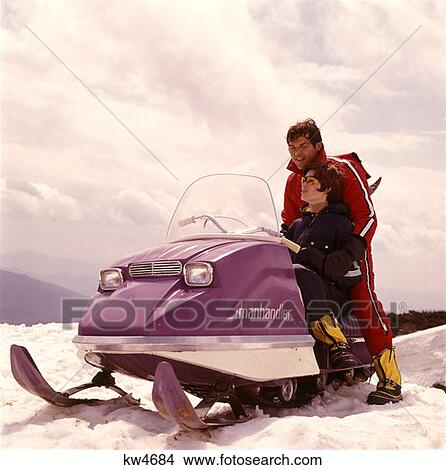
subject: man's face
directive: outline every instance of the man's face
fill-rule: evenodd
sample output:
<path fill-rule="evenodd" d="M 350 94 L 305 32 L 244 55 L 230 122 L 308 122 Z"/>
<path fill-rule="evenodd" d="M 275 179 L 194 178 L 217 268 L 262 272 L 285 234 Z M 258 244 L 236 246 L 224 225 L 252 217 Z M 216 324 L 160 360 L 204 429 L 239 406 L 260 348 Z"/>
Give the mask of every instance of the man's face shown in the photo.
<path fill-rule="evenodd" d="M 317 143 L 313 145 L 308 137 L 302 136 L 296 139 L 289 142 L 288 147 L 291 158 L 296 165 L 299 170 L 302 170 L 310 164 L 319 154 L 321 147 L 321 143 Z"/>

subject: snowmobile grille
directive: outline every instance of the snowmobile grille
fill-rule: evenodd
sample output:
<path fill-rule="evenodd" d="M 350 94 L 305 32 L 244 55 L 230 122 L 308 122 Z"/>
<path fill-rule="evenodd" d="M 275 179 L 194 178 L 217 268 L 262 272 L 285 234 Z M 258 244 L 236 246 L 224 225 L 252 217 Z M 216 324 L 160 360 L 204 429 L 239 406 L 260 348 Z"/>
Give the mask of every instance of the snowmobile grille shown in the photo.
<path fill-rule="evenodd" d="M 136 278 L 143 277 L 166 276 L 173 276 L 181 274 L 182 270 L 182 265 L 180 261 L 155 261 L 151 262 L 144 262 L 134 263 L 129 266 L 129 273 L 131 277 Z"/>

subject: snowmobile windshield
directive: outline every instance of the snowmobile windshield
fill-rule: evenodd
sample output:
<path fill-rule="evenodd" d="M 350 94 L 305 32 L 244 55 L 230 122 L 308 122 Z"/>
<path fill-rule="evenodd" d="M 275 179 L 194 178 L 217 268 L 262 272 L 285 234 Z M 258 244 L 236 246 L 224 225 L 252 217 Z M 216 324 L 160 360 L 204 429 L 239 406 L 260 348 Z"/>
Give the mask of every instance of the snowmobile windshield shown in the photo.
<path fill-rule="evenodd" d="M 259 177 L 248 175 L 222 174 L 215 174 L 200 178 L 191 184 L 186 190 L 180 200 L 170 222 L 167 233 L 167 241 L 214 236 L 233 236 L 249 238 L 253 236 L 268 237 L 278 237 L 279 233 L 277 216 L 272 195 L 267 182 Z"/>

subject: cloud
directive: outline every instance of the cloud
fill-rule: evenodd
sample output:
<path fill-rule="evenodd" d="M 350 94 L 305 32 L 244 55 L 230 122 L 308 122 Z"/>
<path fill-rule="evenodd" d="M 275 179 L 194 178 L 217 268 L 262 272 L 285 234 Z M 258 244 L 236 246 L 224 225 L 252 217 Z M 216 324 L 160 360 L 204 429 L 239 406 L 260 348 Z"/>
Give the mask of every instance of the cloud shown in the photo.
<path fill-rule="evenodd" d="M 155 198 L 146 193 L 130 190 L 123 190 L 111 197 L 107 213 L 110 220 L 120 224 L 128 224 L 149 225 L 155 227 L 165 226 L 171 214 L 174 204 L 174 198 L 163 198 L 159 197 Z"/>
<path fill-rule="evenodd" d="M 82 219 L 82 211 L 77 201 L 65 194 L 61 193 L 58 189 L 41 182 L 36 183 L 31 182 L 27 185 L 19 185 L 15 188 L 8 188 L 7 183 L 3 180 L 1 191 L 1 203 L 2 211 L 5 215 L 55 218 L 62 218 L 69 221 L 77 221 Z"/>
<path fill-rule="evenodd" d="M 58 229 L 72 234 L 74 221 L 82 221 L 83 251 L 97 257 L 94 245 L 110 233 L 106 226 L 113 226 L 117 235 L 108 246 L 110 254 L 115 246 L 123 253 L 122 236 L 129 224 L 135 229 L 128 251 L 141 245 L 137 238 L 151 227 L 164 225 L 181 193 L 192 180 L 207 173 L 237 171 L 268 177 L 288 158 L 284 137 L 290 123 L 311 116 L 321 125 L 420 24 L 424 25 L 324 126 L 322 132 L 328 153 L 335 154 L 356 150 L 371 173 L 383 176 L 383 183 L 375 198 L 381 224 L 375 239 L 377 253 L 397 252 L 403 258 L 410 251 L 421 257 L 424 244 L 440 250 L 444 231 L 440 200 L 444 179 L 444 40 L 442 20 L 446 7 L 445 2 L 426 1 L 408 2 L 365 1 L 296 2 L 292 0 L 236 0 L 180 2 L 150 1 L 114 2 L 17 0 L 2 2 L 2 143 L 3 211 L 11 229 L 9 246 L 13 246 L 14 226 L 23 228 L 23 217 L 42 225 L 55 214 L 61 224 Z M 27 24 L 136 136 L 156 155 L 156 159 L 85 89 L 23 25 Z M 270 181 L 279 213 L 287 171 L 283 168 Z M 34 244 L 31 231 L 19 243 Z M 179 182 L 157 161 L 157 157 L 179 178 Z M 67 249 L 61 241 L 58 248 L 61 253 Z"/>
<path fill-rule="evenodd" d="M 339 105 L 372 74 L 376 72 L 335 118 L 337 128 L 344 126 L 346 132 L 383 131 L 389 130 L 399 132 L 437 130 L 444 128 L 444 115 L 443 106 L 445 95 L 443 80 L 446 70 L 445 61 L 436 59 L 445 51 L 445 41 L 440 18 L 445 16 L 446 3 L 425 1 L 411 2 L 395 1 L 390 4 L 380 1 L 357 2 L 336 0 L 329 2 L 296 2 L 291 0 L 275 2 L 253 2 L 253 12 L 258 19 L 257 26 L 267 40 L 265 44 L 268 53 L 282 71 L 290 73 L 295 82 L 306 76 L 308 67 L 320 68 L 320 73 L 314 77 L 313 86 L 332 98 L 337 97 Z M 337 70 L 352 71 L 344 76 L 333 73 Z M 421 29 L 403 45 L 405 41 L 420 25 Z M 349 112 L 351 105 L 357 105 L 355 112 Z"/>
<path fill-rule="evenodd" d="M 330 142 L 333 154 L 340 154 L 345 153 L 346 149 L 357 152 L 364 161 L 367 167 L 372 166 L 395 168 L 427 168 L 435 170 L 445 170 L 446 166 L 442 155 L 445 143 L 446 131 L 433 131 L 407 132 L 401 133 L 388 131 L 382 132 L 355 133 L 342 131 L 334 133 L 328 130 L 326 141 Z"/>
<path fill-rule="evenodd" d="M 407 256 L 434 259 L 446 251 L 446 211 L 444 193 L 444 185 L 446 181 L 446 171 L 401 167 L 397 169 L 381 168 L 384 179 L 374 197 L 380 224 L 375 237 L 374 242 L 378 247 L 388 253 Z"/>
<path fill-rule="evenodd" d="M 69 222 L 76 221 L 124 225 L 160 226 L 164 227 L 167 223 L 176 203 L 176 198 L 157 190 L 152 190 L 150 193 L 132 190 L 109 191 L 105 194 L 97 195 L 88 205 L 62 192 L 58 189 L 41 182 L 24 183 L 20 182 L 13 183 L 8 187 L 7 181 L 2 177 L 0 189 L 0 200 L 2 211 L 5 216 L 14 216 L 49 219 L 63 220 Z"/>

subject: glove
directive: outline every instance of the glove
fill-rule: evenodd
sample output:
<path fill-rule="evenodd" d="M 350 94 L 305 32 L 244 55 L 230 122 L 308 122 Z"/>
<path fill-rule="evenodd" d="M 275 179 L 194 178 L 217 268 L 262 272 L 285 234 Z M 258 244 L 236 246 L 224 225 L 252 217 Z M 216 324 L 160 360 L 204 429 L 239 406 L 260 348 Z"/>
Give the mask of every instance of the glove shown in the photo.
<path fill-rule="evenodd" d="M 313 247 L 308 248 L 302 248 L 298 253 L 294 254 L 293 263 L 301 264 L 319 273 L 322 273 L 323 269 L 325 255 L 321 251 Z"/>
<path fill-rule="evenodd" d="M 365 255 L 365 250 L 367 247 L 367 241 L 362 237 L 358 235 L 353 235 L 349 238 L 348 238 L 344 244 L 342 249 L 346 250 L 351 256 L 353 260 L 359 261 L 363 259 Z"/>
<path fill-rule="evenodd" d="M 289 232 L 289 226 L 287 225 L 288 224 L 282 223 L 280 233 L 283 234 L 284 237 L 290 239 Z"/>
<path fill-rule="evenodd" d="M 342 278 L 349 270 L 351 266 L 353 261 L 349 253 L 343 250 L 337 250 L 326 256 L 323 268 L 323 274 L 328 280 L 332 281 L 336 281 Z"/>
<path fill-rule="evenodd" d="M 354 260 L 359 261 L 364 258 L 365 252 L 365 240 L 361 237 L 357 236 L 349 237 L 341 249 L 333 252 L 325 256 L 325 260 L 323 266 L 323 274 L 329 281 L 336 281 L 340 279 L 349 271 Z"/>

